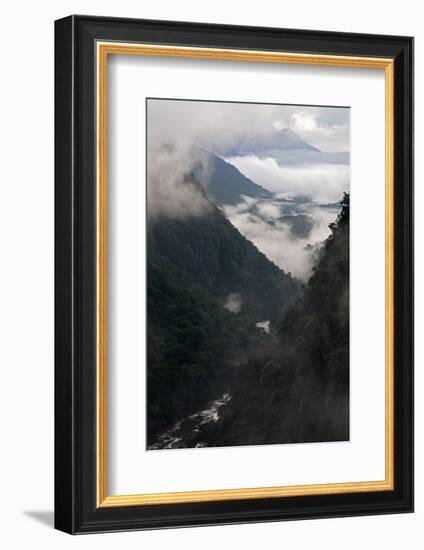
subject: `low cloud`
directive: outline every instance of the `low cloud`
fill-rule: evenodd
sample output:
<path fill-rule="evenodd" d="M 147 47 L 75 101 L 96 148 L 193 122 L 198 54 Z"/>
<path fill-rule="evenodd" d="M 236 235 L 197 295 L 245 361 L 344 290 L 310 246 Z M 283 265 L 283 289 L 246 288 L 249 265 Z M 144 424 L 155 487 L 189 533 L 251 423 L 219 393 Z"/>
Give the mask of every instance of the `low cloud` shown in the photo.
<path fill-rule="evenodd" d="M 318 119 L 317 121 L 318 116 L 317 113 L 306 112 L 301 110 L 297 112 L 292 114 L 290 120 L 290 125 L 292 129 L 299 131 L 314 131 L 319 128 Z"/>
<path fill-rule="evenodd" d="M 147 165 L 147 201 L 149 222 L 161 216 L 165 216 L 174 219 L 184 219 L 188 217 L 197 217 L 205 214 L 210 210 L 211 205 L 202 189 L 192 180 L 191 176 L 194 166 L 203 170 L 208 171 L 207 156 L 203 155 L 196 156 L 195 152 L 191 146 L 162 144 L 155 145 L 149 142 Z"/>
<path fill-rule="evenodd" d="M 241 294 L 236 292 L 235 293 L 231 293 L 228 295 L 224 304 L 224 308 L 231 312 L 236 314 L 240 312 L 241 310 L 242 305 L 242 301 Z"/>
<path fill-rule="evenodd" d="M 349 164 L 320 164 L 286 165 L 282 166 L 273 158 L 262 158 L 252 155 L 232 157 L 226 160 L 237 167 L 243 174 L 271 192 L 287 196 L 308 196 L 315 202 L 323 204 L 337 202 L 349 186 Z"/>
<path fill-rule="evenodd" d="M 262 330 L 267 334 L 271 333 L 270 332 L 270 321 L 268 320 L 264 320 L 266 321 L 257 322 L 255 326 Z"/>
<path fill-rule="evenodd" d="M 272 261 L 282 269 L 303 281 L 307 281 L 317 260 L 319 249 L 330 233 L 329 224 L 335 220 L 338 212 L 337 208 L 324 208 L 312 203 L 295 204 L 293 209 L 282 204 L 277 215 L 278 202 L 265 200 L 255 201 L 248 199 L 235 206 L 224 206 L 224 212 L 226 216 L 237 229 Z M 300 237 L 293 233 L 291 224 L 284 221 L 288 214 L 292 217 L 301 216 L 306 216 L 313 221 L 306 237 Z M 266 212 L 268 216 L 262 216 L 260 212 Z"/>

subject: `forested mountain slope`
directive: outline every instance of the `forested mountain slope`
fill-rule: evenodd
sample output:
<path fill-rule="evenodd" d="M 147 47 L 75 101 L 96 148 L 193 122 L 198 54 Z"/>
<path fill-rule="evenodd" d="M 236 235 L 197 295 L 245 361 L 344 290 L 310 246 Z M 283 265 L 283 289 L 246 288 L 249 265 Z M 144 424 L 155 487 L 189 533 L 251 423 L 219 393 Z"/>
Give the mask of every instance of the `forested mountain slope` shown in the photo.
<path fill-rule="evenodd" d="M 147 292 L 148 338 L 148 435 L 150 443 L 157 432 L 193 411 L 208 400 L 216 397 L 226 387 L 235 367 L 241 360 L 245 361 L 251 350 L 261 345 L 268 337 L 255 326 L 258 321 L 270 320 L 272 331 L 282 314 L 297 298 L 300 284 L 267 259 L 250 241 L 246 240 L 212 203 L 207 212 L 200 216 L 189 216 L 185 218 L 156 217 L 148 222 L 147 250 L 147 266 L 148 288 Z M 236 302 L 234 308 L 229 305 L 232 299 Z M 194 180 L 189 185 L 198 185 Z"/>
<path fill-rule="evenodd" d="M 257 199 L 272 198 L 273 194 L 255 183 L 244 175 L 234 166 L 213 153 L 201 148 L 196 148 L 196 157 L 199 159 L 194 168 L 194 175 L 197 181 L 202 184 L 211 200 L 219 207 L 226 205 L 235 205 L 241 202 L 244 196 Z"/>
<path fill-rule="evenodd" d="M 224 303 L 227 296 L 231 293 L 239 293 L 241 301 L 241 309 L 259 320 L 269 319 L 273 322 L 279 317 L 285 305 L 292 302 L 299 287 L 299 283 L 266 258 L 252 243 L 242 236 L 217 208 L 211 207 L 210 212 L 198 217 L 183 219 L 163 218 L 148 227 L 148 262 L 155 262 L 157 257 L 167 260 L 184 278 L 185 286 L 195 286 L 204 289 Z"/>
<path fill-rule="evenodd" d="M 332 232 L 325 244 L 324 252 L 300 299 L 288 309 L 280 325 L 278 340 L 272 340 L 262 348 L 262 355 L 239 366 L 233 382 L 232 399 L 223 411 L 221 419 L 215 424 L 211 423 L 199 437 L 209 445 L 229 445 L 349 440 L 349 196 L 345 195 L 341 204 L 341 211 L 337 220 L 331 227 Z"/>

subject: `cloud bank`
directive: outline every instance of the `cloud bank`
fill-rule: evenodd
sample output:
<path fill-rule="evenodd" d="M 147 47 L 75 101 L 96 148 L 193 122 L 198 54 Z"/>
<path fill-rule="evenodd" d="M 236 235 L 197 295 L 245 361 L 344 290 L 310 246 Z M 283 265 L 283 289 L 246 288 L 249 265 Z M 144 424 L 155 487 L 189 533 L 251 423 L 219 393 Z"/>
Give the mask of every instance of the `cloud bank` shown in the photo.
<path fill-rule="evenodd" d="M 318 203 L 333 203 L 341 199 L 343 192 L 349 188 L 349 164 L 290 164 L 282 165 L 274 158 L 261 158 L 251 155 L 247 156 L 233 157 L 225 159 L 234 165 L 246 176 L 269 191 L 288 197 L 303 195 L 311 198 Z"/>
<path fill-rule="evenodd" d="M 159 217 L 164 216 L 174 219 L 182 219 L 201 216 L 210 211 L 211 205 L 201 188 L 192 181 L 189 176 L 195 165 L 200 169 L 207 171 L 208 167 L 207 157 L 203 155 L 196 155 L 192 147 L 186 144 L 172 145 L 148 141 L 149 145 L 147 153 L 147 211 L 149 221 L 153 221 Z"/>
<path fill-rule="evenodd" d="M 337 206 L 324 208 L 310 202 L 292 205 L 264 199 L 256 201 L 250 198 L 246 198 L 243 202 L 235 206 L 225 206 L 224 211 L 225 215 L 237 229 L 272 261 L 285 271 L 302 280 L 307 281 L 317 260 L 321 246 L 330 233 L 329 225 L 336 217 L 339 210 Z M 312 221 L 306 236 L 300 236 L 294 232 L 291 224 L 286 221 L 289 216 L 295 219 L 304 216 Z"/>

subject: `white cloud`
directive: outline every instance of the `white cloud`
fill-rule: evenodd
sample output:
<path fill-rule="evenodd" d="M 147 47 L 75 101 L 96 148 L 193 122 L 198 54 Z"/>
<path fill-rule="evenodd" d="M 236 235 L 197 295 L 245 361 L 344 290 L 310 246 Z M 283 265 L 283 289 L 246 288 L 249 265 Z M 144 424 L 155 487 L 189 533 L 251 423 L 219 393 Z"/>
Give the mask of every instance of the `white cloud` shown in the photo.
<path fill-rule="evenodd" d="M 207 158 L 201 155 L 197 158 L 192 148 L 184 145 L 174 146 L 157 144 L 152 146 L 149 142 L 147 165 L 147 196 L 148 214 L 150 221 L 159 216 L 163 216 L 178 219 L 194 216 L 202 216 L 210 210 L 210 203 L 200 189 L 187 179 L 195 163 L 205 163 Z M 204 170 L 208 170 L 207 166 L 203 166 Z"/>
<path fill-rule="evenodd" d="M 241 139 L 265 135 L 290 126 L 306 141 L 324 151 L 349 151 L 349 108 L 323 107 L 223 102 L 149 99 L 147 105 L 149 133 L 153 137 L 158 136 L 162 140 L 167 139 L 189 141 L 193 143 L 202 144 L 215 150 L 233 145 Z"/>
<path fill-rule="evenodd" d="M 281 214 L 281 208 L 278 203 L 268 202 L 263 202 L 258 204 L 257 203 L 257 208 L 261 216 L 266 219 L 271 220 L 277 219 Z"/>
<path fill-rule="evenodd" d="M 264 320 L 266 321 L 257 322 L 255 326 L 262 330 L 267 334 L 271 333 L 270 332 L 270 321 L 268 320 Z"/>
<path fill-rule="evenodd" d="M 272 124 L 273 128 L 277 131 L 281 130 L 286 127 L 284 122 L 280 120 L 275 120 L 277 121 L 273 121 Z"/>
<path fill-rule="evenodd" d="M 240 293 L 235 292 L 237 293 L 231 293 L 228 295 L 224 304 L 224 308 L 231 312 L 236 314 L 240 312 L 241 311 L 242 303 L 242 299 Z"/>
<path fill-rule="evenodd" d="M 311 230 L 307 237 L 301 238 L 293 236 L 289 225 L 282 220 L 276 218 L 272 223 L 254 212 L 253 205 L 258 212 L 266 211 L 267 207 L 275 208 L 275 202 L 264 200 L 254 201 L 250 200 L 249 205 L 244 201 L 235 206 L 225 206 L 224 211 L 225 215 L 237 229 L 272 261 L 286 272 L 290 272 L 296 277 L 306 281 L 309 277 L 317 258 L 317 249 L 330 234 L 329 224 L 334 221 L 338 213 L 338 209 L 323 208 L 311 203 L 306 203 L 300 206 L 296 206 L 296 214 L 305 215 L 314 221 Z"/>
<path fill-rule="evenodd" d="M 349 166 L 344 164 L 322 164 L 290 165 L 282 166 L 273 158 L 259 158 L 252 155 L 239 157 L 232 157 L 226 160 L 234 165 L 245 175 L 261 186 L 274 193 L 282 193 L 288 196 L 309 196 L 314 202 L 323 203 L 332 203 L 340 200 L 343 194 L 349 187 Z"/>
<path fill-rule="evenodd" d="M 349 143 L 350 139 L 349 124 L 345 123 L 346 124 L 334 125 L 318 125 L 315 127 L 310 126 L 310 127 L 297 128 L 296 131 L 304 140 L 324 152 L 332 152 L 349 151 Z"/>
<path fill-rule="evenodd" d="M 290 127 L 296 131 L 300 131 L 304 130 L 308 131 L 315 130 L 319 128 L 317 121 L 317 113 L 306 112 L 304 111 L 300 111 L 292 114 L 290 120 Z"/>

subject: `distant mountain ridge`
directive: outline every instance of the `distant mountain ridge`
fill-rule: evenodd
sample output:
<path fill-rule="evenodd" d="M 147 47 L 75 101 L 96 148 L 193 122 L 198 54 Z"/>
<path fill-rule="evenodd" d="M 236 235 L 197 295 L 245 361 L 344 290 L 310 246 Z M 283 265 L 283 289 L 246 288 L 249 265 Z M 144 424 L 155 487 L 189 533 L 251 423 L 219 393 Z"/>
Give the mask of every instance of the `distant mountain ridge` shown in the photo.
<path fill-rule="evenodd" d="M 284 224 L 289 229 L 293 239 L 305 239 L 310 235 L 316 221 L 312 215 L 305 213 L 305 205 L 311 201 L 310 197 L 297 196 L 290 200 L 283 199 L 260 186 L 242 174 L 235 166 L 221 158 L 212 152 L 202 148 L 194 148 L 195 154 L 198 160 L 193 170 L 194 177 L 201 185 L 209 198 L 224 214 L 232 222 L 231 218 L 228 214 L 228 208 L 242 204 L 245 212 L 249 213 L 252 224 L 256 220 L 273 226 L 277 223 Z M 273 219 L 263 215 L 261 208 L 271 203 L 275 208 L 280 208 L 280 215 Z M 339 209 L 339 203 L 324 206 L 327 208 Z M 323 154 L 310 151 L 309 153 L 317 155 Z M 254 199 L 250 203 L 247 199 Z"/>
<path fill-rule="evenodd" d="M 243 196 L 257 199 L 272 198 L 273 194 L 245 176 L 234 166 L 213 153 L 202 148 L 196 148 L 195 155 L 198 159 L 194 166 L 193 173 L 196 180 L 200 182 L 210 198 L 218 207 L 225 205 L 235 205 L 241 202 Z"/>
<path fill-rule="evenodd" d="M 266 151 L 286 151 L 299 150 L 320 152 L 320 150 L 303 140 L 295 131 L 290 128 L 284 128 L 267 134 L 252 136 L 247 136 L 241 139 L 235 144 L 228 147 L 224 148 L 218 152 L 226 156 L 233 156 L 251 154 L 259 156 Z"/>

